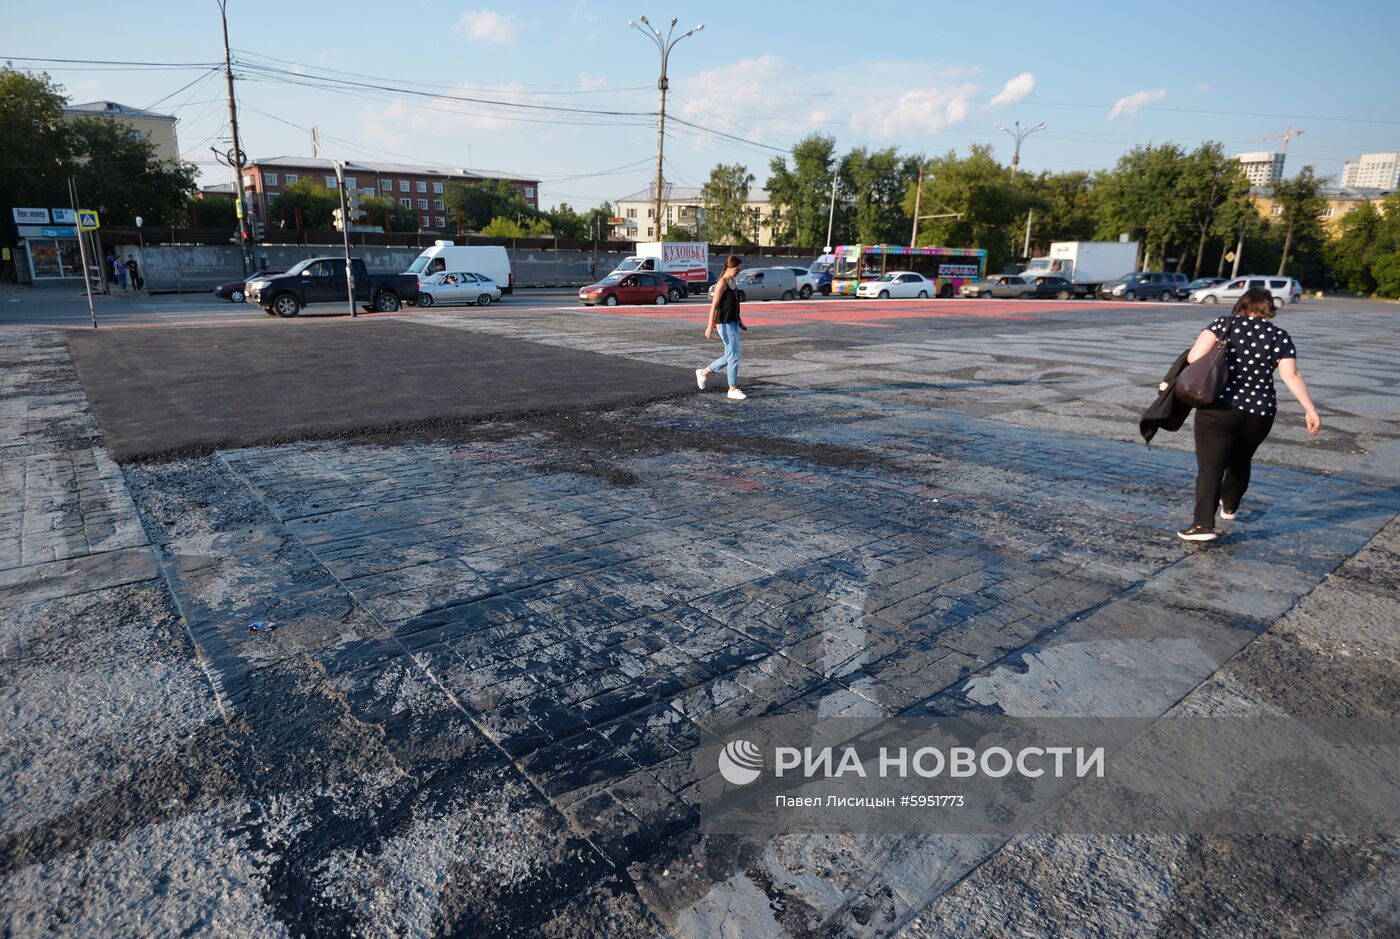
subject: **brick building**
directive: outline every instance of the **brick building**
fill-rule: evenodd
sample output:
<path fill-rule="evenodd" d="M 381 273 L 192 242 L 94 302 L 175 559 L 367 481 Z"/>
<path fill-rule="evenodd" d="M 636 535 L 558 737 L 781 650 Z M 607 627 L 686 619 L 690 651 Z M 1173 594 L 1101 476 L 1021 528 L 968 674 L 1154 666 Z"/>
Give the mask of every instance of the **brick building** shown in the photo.
<path fill-rule="evenodd" d="M 502 180 L 516 185 L 526 203 L 537 209 L 539 205 L 539 181 L 509 174 L 448 169 L 424 166 L 347 161 L 343 170 L 349 192 L 370 196 L 393 197 L 415 212 L 423 229 L 430 231 L 455 230 L 455 220 L 450 218 L 444 200 L 445 184 L 450 181 L 473 184 Z M 254 218 L 277 223 L 269 215 L 269 201 L 296 180 L 309 178 L 332 190 L 337 186 L 333 163 L 328 159 L 284 156 L 250 162 L 243 170 L 244 191 L 249 211 Z"/>

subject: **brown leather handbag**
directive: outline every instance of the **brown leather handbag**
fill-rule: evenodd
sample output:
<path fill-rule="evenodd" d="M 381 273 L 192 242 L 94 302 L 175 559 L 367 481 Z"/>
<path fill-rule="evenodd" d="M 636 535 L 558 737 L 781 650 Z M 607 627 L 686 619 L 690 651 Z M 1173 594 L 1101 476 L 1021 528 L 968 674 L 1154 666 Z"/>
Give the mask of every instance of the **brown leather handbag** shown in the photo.
<path fill-rule="evenodd" d="M 1217 337 L 1215 345 L 1201 358 L 1182 369 L 1175 383 L 1174 392 L 1178 401 L 1192 407 L 1201 407 L 1214 403 L 1226 386 L 1229 377 L 1228 348 L 1230 329 L 1234 316 L 1226 320 L 1224 338 Z"/>

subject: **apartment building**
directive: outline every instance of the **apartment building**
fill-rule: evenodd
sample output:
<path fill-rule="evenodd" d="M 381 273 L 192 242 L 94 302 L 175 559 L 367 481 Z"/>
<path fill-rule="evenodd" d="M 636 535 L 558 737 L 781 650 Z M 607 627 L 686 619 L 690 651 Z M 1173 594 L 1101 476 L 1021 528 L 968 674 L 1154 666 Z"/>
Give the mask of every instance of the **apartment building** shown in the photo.
<path fill-rule="evenodd" d="M 665 186 L 663 192 L 661 225 L 654 216 L 655 208 L 652 187 L 616 199 L 615 204 L 617 222 L 612 226 L 612 237 L 619 240 L 644 241 L 661 240 L 665 231 L 678 226 L 696 233 L 701 231 L 705 215 L 705 207 L 701 189 L 696 187 Z M 767 190 L 751 189 L 745 206 L 754 216 L 757 226 L 755 242 L 764 247 L 773 245 L 772 208 Z"/>

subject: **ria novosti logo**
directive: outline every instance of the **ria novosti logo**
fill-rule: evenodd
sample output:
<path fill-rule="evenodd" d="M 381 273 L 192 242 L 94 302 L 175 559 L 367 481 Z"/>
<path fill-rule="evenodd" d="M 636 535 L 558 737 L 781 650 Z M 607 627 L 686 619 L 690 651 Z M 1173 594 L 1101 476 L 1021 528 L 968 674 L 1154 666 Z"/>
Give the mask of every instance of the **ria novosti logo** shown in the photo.
<path fill-rule="evenodd" d="M 718 759 L 718 768 L 721 775 L 730 784 L 738 786 L 748 785 L 759 778 L 763 766 L 762 753 L 756 745 L 749 741 L 740 739 L 729 742 L 720 753 Z"/>

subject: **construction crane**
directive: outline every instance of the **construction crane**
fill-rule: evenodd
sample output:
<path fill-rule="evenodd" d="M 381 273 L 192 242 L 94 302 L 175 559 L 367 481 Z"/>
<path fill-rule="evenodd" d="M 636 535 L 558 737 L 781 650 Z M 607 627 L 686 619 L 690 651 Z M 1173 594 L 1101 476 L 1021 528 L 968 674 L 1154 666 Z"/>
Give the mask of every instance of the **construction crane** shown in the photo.
<path fill-rule="evenodd" d="M 1304 134 L 1304 130 L 1296 130 L 1290 127 L 1283 132 L 1274 134 L 1257 136 L 1249 139 L 1256 141 L 1279 139 L 1283 139 L 1282 153 L 1286 156 L 1290 139 Z"/>

